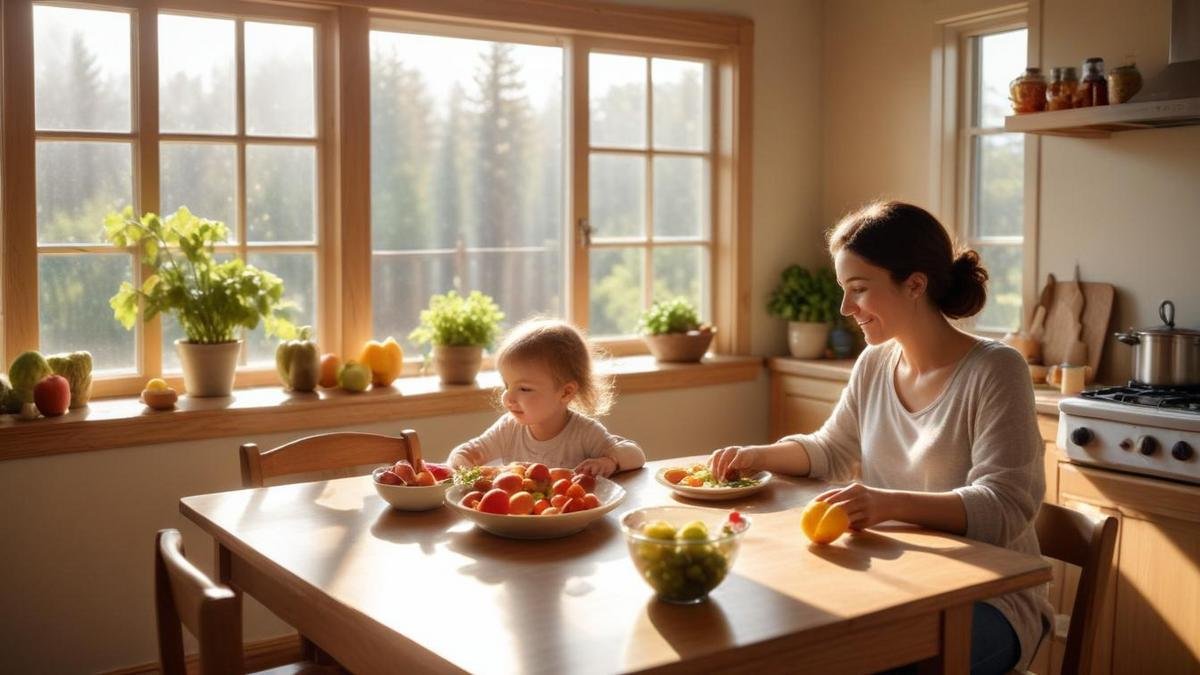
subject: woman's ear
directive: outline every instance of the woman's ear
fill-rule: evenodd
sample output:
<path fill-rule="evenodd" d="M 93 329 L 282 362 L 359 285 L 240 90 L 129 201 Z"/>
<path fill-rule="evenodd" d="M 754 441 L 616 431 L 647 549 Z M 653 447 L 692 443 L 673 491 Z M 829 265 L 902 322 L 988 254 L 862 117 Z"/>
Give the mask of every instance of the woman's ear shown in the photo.
<path fill-rule="evenodd" d="M 926 274 L 922 272 L 914 272 L 904 281 L 904 288 L 911 298 L 916 299 L 924 295 L 927 290 L 928 284 L 928 278 Z"/>

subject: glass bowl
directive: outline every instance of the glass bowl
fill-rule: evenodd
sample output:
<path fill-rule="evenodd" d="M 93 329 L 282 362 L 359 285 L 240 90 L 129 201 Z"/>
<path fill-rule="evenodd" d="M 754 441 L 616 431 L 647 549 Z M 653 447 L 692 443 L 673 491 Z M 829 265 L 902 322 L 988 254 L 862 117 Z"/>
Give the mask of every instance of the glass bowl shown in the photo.
<path fill-rule="evenodd" d="M 750 525 L 750 519 L 742 514 L 735 523 L 729 517 L 731 512 L 688 506 L 657 506 L 638 509 L 625 514 L 620 520 L 632 561 L 639 574 L 653 589 L 660 600 L 677 604 L 691 604 L 703 601 L 726 577 L 735 560 L 742 536 Z M 672 538 L 653 536 L 643 531 L 643 525 L 661 520 L 672 525 L 677 535 Z M 704 524 L 706 532 L 690 525 L 698 521 Z"/>

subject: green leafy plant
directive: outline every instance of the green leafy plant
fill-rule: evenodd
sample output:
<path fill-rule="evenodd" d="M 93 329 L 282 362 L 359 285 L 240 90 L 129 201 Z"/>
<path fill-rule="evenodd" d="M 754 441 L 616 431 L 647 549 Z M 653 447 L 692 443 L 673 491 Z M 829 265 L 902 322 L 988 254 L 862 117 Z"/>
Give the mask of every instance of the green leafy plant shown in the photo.
<path fill-rule="evenodd" d="M 211 344 L 235 341 L 241 329 L 253 330 L 263 320 L 267 333 L 287 340 L 295 336 L 296 329 L 284 312 L 293 306 L 282 299 L 284 287 L 279 277 L 250 265 L 239 259 L 216 262 L 213 247 L 227 238 L 227 228 L 223 223 L 198 217 L 184 207 L 164 219 L 151 212 L 135 219 L 132 208 L 127 207 L 122 213 L 108 213 L 104 223 L 107 239 L 117 247 L 139 247 L 143 263 L 155 271 L 138 289 L 124 281 L 110 301 L 116 319 L 127 329 L 131 329 L 140 310 L 147 321 L 160 313 L 173 314 L 180 323 L 188 340 L 193 343 Z"/>
<path fill-rule="evenodd" d="M 493 343 L 504 315 L 491 297 L 478 291 L 472 291 L 465 299 L 453 290 L 443 295 L 434 294 L 430 299 L 429 308 L 420 312 L 420 325 L 410 333 L 409 339 L 417 344 L 429 343 L 436 346 L 489 346 Z"/>
<path fill-rule="evenodd" d="M 701 324 L 698 312 L 688 299 L 679 297 L 656 302 L 640 316 L 637 330 L 644 335 L 658 335 L 670 333 L 683 333 L 700 328 Z"/>
<path fill-rule="evenodd" d="M 799 265 L 791 265 L 782 272 L 779 284 L 771 293 L 767 305 L 768 312 L 772 315 L 791 321 L 826 323 L 835 321 L 839 315 L 839 310 L 843 294 L 833 271 L 827 268 L 820 269 L 814 274 Z"/>

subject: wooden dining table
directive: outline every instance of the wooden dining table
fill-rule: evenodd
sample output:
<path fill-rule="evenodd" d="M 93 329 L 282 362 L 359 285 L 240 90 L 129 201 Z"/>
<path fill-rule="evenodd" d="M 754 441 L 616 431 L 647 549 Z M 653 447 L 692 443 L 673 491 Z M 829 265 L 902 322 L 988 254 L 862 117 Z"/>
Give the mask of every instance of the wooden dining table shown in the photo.
<path fill-rule="evenodd" d="M 655 481 L 655 472 L 666 466 L 686 466 L 703 457 L 649 462 L 645 468 L 613 477 L 628 492 L 621 506 L 572 536 L 547 540 L 515 540 L 489 534 L 445 507 L 426 512 L 395 511 L 376 494 L 370 475 L 182 498 L 180 511 L 216 539 L 219 576 L 236 590 L 254 597 L 352 672 L 593 673 L 716 670 L 834 673 L 869 672 L 920 661 L 924 672 L 967 673 L 973 602 L 1049 582 L 1051 571 L 1045 560 L 951 535 L 899 525 L 885 525 L 846 535 L 829 545 L 812 545 L 800 531 L 800 508 L 828 485 L 814 480 L 776 476 L 760 492 L 729 502 L 686 501 Z M 660 602 L 635 569 L 619 524 L 620 514 L 642 506 L 680 504 L 721 511 L 735 508 L 752 520 L 727 578 L 700 604 L 684 606 Z"/>

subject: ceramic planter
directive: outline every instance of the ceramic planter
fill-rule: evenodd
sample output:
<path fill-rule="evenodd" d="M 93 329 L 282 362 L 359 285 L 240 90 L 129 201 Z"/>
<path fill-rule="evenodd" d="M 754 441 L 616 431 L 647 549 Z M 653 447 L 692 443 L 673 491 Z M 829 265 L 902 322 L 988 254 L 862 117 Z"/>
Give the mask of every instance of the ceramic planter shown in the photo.
<path fill-rule="evenodd" d="M 707 351 L 715 333 L 716 328 L 705 328 L 684 333 L 669 333 L 657 335 L 646 335 L 642 337 L 656 360 L 660 362 L 699 362 Z"/>
<path fill-rule="evenodd" d="M 806 322 L 794 322 L 788 322 L 788 344 L 791 355 L 796 358 L 805 359 L 814 359 L 823 357 L 831 328 L 830 324 L 826 323 Z"/>
<path fill-rule="evenodd" d="M 186 393 L 190 397 L 225 397 L 231 395 L 233 387 L 236 368 L 243 343 L 242 339 L 232 342 L 209 344 L 194 343 L 177 339 L 174 343 L 182 365 Z"/>
<path fill-rule="evenodd" d="M 483 346 L 448 346 L 434 345 L 433 350 L 433 366 L 443 384 L 473 384 L 481 366 Z"/>

